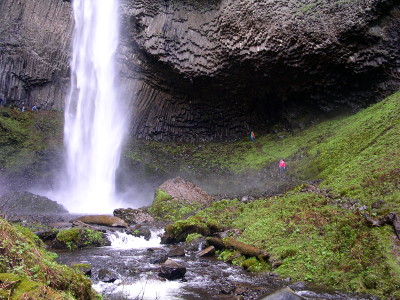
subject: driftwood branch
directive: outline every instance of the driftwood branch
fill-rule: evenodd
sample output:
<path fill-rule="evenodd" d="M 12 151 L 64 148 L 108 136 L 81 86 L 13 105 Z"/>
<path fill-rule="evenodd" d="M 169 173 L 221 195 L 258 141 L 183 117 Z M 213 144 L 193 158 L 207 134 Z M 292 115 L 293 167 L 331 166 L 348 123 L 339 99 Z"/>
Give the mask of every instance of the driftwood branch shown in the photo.
<path fill-rule="evenodd" d="M 393 227 L 398 238 L 399 240 L 400 238 L 400 219 L 397 213 L 392 212 L 383 217 L 378 220 L 375 220 L 371 218 L 368 214 L 363 214 L 363 215 L 369 223 L 373 226 L 379 227 L 383 226 L 387 224 L 392 226 Z"/>

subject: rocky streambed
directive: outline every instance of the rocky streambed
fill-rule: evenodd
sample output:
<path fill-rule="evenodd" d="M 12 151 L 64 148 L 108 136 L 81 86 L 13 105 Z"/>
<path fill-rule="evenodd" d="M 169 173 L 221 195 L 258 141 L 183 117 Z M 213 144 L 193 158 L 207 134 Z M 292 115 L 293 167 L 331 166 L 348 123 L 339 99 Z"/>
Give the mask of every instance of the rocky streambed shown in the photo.
<path fill-rule="evenodd" d="M 45 242 L 50 250 L 58 254 L 57 262 L 81 269 L 92 281 L 94 289 L 103 295 L 104 299 L 227 299 L 376 299 L 371 296 L 346 294 L 341 292 L 303 282 L 292 282 L 290 278 L 281 278 L 276 274 L 272 272 L 257 274 L 249 272 L 240 267 L 218 260 L 214 251 L 206 251 L 210 247 L 203 238 L 188 243 L 184 242 L 168 244 L 162 244 L 162 237 L 165 237 L 164 224 L 155 222 L 122 226 L 111 226 L 88 224 L 78 220 L 89 220 L 88 216 L 80 216 L 67 214 L 45 215 L 31 215 L 17 216 L 12 220 L 27 225 L 40 223 L 46 226 L 46 230 L 38 230 L 37 233 Z M 65 249 L 56 242 L 49 232 L 60 232 L 70 228 L 88 229 L 105 234 L 105 242 L 96 246 L 78 246 L 78 248 Z M 104 220 L 108 219 L 115 223 L 115 216 L 104 216 Z"/>
<path fill-rule="evenodd" d="M 372 297 L 346 294 L 300 282 L 291 282 L 289 278 L 279 278 L 275 273 L 255 274 L 246 271 L 239 267 L 222 262 L 214 257 L 201 256 L 201 250 L 206 245 L 198 244 L 187 245 L 183 243 L 172 245 L 160 245 L 160 236 L 163 232 L 163 228 L 150 226 L 151 237 L 147 239 L 143 237 L 135 237 L 119 231 L 108 233 L 112 244 L 106 247 L 82 249 L 74 251 L 57 251 L 59 263 L 70 265 L 81 264 L 87 264 L 91 267 L 87 271 L 90 275 L 96 290 L 102 294 L 105 299 L 375 299 Z"/>

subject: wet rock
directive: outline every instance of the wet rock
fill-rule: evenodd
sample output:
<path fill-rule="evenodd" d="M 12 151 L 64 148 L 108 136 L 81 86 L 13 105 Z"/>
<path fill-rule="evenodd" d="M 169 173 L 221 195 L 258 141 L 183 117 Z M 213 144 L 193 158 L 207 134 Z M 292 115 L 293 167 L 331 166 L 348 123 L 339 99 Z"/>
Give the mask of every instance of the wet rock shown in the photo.
<path fill-rule="evenodd" d="M 183 247 L 175 246 L 176 247 L 172 247 L 168 253 L 168 257 L 180 257 L 185 256 L 185 251 Z"/>
<path fill-rule="evenodd" d="M 26 191 L 19 191 L 17 192 L 10 192 L 1 196 L 0 199 L 0 208 L 6 215 L 11 214 L 67 214 L 68 212 L 62 205 L 46 197 L 37 195 Z"/>
<path fill-rule="evenodd" d="M 60 230 L 48 230 L 44 231 L 38 231 L 34 233 L 43 241 L 46 242 L 46 241 L 50 241 L 55 239 L 59 231 Z"/>
<path fill-rule="evenodd" d="M 160 271 L 158 274 L 161 277 L 165 278 L 169 280 L 173 280 L 180 279 L 184 277 L 186 272 L 186 267 L 172 260 L 167 259 L 161 266 Z"/>
<path fill-rule="evenodd" d="M 114 210 L 113 215 L 120 218 L 130 225 L 133 224 L 151 223 L 154 222 L 154 218 L 149 214 L 141 209 L 137 209 L 127 208 L 126 209 L 122 208 L 119 208 Z"/>
<path fill-rule="evenodd" d="M 129 225 L 123 220 L 117 217 L 106 215 L 86 215 L 88 216 L 83 216 L 70 221 L 71 223 L 75 221 L 80 221 L 89 224 L 94 224 L 112 227 L 128 227 Z"/>
<path fill-rule="evenodd" d="M 200 236 L 196 238 L 195 239 L 185 243 L 185 250 L 190 251 L 198 251 L 203 250 L 206 244 L 206 239 L 204 236 Z"/>
<path fill-rule="evenodd" d="M 98 280 L 106 283 L 110 283 L 114 282 L 118 279 L 118 275 L 111 271 L 106 269 L 100 269 L 97 276 Z"/>
<path fill-rule="evenodd" d="M 215 255 L 215 251 L 216 251 L 214 246 L 210 246 L 205 249 L 197 253 L 196 256 L 201 257 L 208 257 L 213 256 Z"/>
<path fill-rule="evenodd" d="M 145 240 L 150 240 L 151 236 L 151 232 L 149 228 L 138 225 L 137 225 L 127 228 L 125 232 L 136 237 L 144 237 Z"/>
<path fill-rule="evenodd" d="M 60 231 L 52 242 L 51 246 L 55 249 L 74 250 L 79 248 L 92 247 L 100 247 L 112 245 L 104 232 L 96 232 L 92 230 L 85 228 L 81 228 L 75 227 Z"/>
<path fill-rule="evenodd" d="M 150 261 L 151 264 L 161 264 L 165 262 L 168 258 L 167 252 L 163 249 L 153 248 L 148 248 L 147 251 L 150 257 L 149 261 Z"/>
<path fill-rule="evenodd" d="M 258 299 L 261 300 L 299 300 L 306 299 L 296 294 L 293 290 L 288 287 L 286 287 L 266 296 L 263 296 Z"/>

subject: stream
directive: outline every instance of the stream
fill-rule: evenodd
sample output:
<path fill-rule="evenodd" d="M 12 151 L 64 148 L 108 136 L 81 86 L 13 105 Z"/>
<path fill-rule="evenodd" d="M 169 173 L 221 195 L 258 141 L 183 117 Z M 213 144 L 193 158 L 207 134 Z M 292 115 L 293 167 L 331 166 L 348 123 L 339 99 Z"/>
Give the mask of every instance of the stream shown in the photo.
<path fill-rule="evenodd" d="M 198 251 L 185 251 L 185 256 L 169 258 L 185 266 L 187 270 L 184 278 L 179 280 L 167 280 L 158 276 L 160 265 L 158 261 L 161 257 L 165 257 L 173 246 L 160 244 L 161 228 L 153 228 L 151 238 L 147 240 L 129 235 L 121 232 L 114 232 L 109 235 L 111 246 L 83 249 L 71 252 L 57 251 L 59 263 L 70 265 L 81 263 L 89 264 L 94 289 L 103 295 L 104 299 L 116 300 L 121 299 L 144 299 L 148 300 L 159 299 L 163 300 L 182 299 L 258 299 L 263 295 L 272 293 L 277 290 L 288 286 L 298 295 L 306 299 L 378 299 L 373 297 L 356 294 L 347 294 L 323 288 L 300 282 L 294 283 L 288 279 L 280 279 L 274 274 L 253 274 L 233 265 L 228 264 L 218 260 L 214 257 L 210 258 L 201 258 L 196 255 Z"/>

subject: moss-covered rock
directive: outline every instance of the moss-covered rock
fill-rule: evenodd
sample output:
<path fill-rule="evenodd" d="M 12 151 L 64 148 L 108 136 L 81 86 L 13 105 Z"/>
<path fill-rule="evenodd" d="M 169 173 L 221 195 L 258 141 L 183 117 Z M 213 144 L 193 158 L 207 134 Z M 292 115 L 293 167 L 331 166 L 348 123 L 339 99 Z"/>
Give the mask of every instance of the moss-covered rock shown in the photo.
<path fill-rule="evenodd" d="M 222 226 L 217 222 L 200 217 L 190 217 L 186 219 L 178 221 L 172 224 L 166 225 L 165 232 L 162 238 L 162 243 L 168 244 L 171 243 L 182 242 L 186 240 L 188 236 L 195 233 L 200 234 L 204 236 L 208 236 L 215 232 L 222 230 Z"/>
<path fill-rule="evenodd" d="M 0 290 L 0 296 L 3 296 L 4 292 L 9 295 L 4 299 L 38 299 L 99 299 L 98 294 L 91 288 L 91 281 L 80 272 L 65 266 L 57 264 L 54 260 L 56 255 L 45 250 L 42 243 L 37 236 L 27 229 L 19 226 L 15 227 L 4 220 L 0 218 L 0 279 L 1 283 L 4 288 Z"/>
<path fill-rule="evenodd" d="M 58 233 L 55 240 L 53 242 L 53 248 L 60 249 L 64 249 L 73 250 L 78 248 L 91 247 L 99 247 L 103 246 L 110 245 L 110 243 L 105 234 L 102 232 L 86 228 L 79 228 L 75 227 L 69 229 L 63 230 Z"/>
<path fill-rule="evenodd" d="M 211 197 L 197 186 L 196 185 L 181 178 L 176 178 L 174 179 L 168 180 L 161 185 L 156 191 L 153 203 L 149 209 L 150 214 L 155 218 L 159 220 L 172 221 L 178 220 L 190 216 L 200 209 L 210 205 Z"/>

